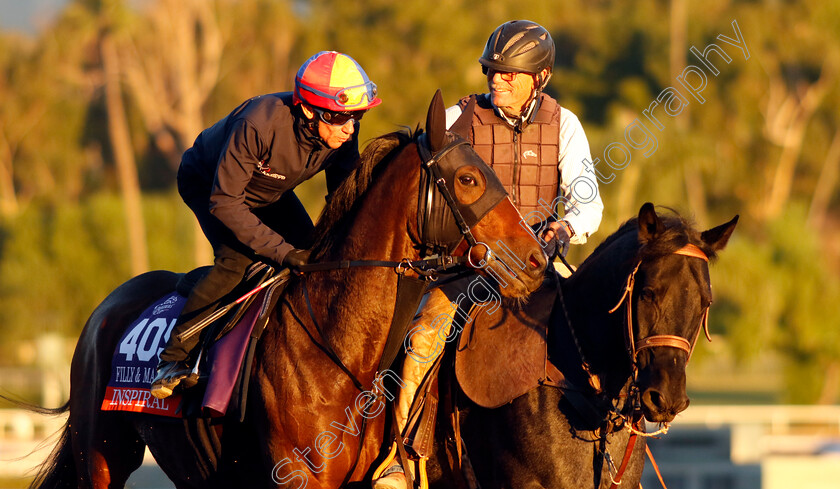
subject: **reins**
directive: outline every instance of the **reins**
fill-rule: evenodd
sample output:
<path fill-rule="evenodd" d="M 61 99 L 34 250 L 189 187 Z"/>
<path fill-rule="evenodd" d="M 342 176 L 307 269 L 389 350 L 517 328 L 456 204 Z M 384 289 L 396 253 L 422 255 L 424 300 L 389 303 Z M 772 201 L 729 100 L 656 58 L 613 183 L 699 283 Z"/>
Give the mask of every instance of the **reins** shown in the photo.
<path fill-rule="evenodd" d="M 437 275 L 441 273 L 452 273 L 452 269 L 461 265 L 467 264 L 469 260 L 463 256 L 453 256 L 445 255 L 431 257 L 412 261 L 407 258 L 398 261 L 376 260 L 347 260 L 312 263 L 296 267 L 299 272 L 304 273 L 327 271 L 364 267 L 377 267 L 394 268 L 397 274 L 402 274 L 411 269 L 419 275 L 433 280 L 437 280 Z"/>
<path fill-rule="evenodd" d="M 633 384 L 637 371 L 637 359 L 639 351 L 649 348 L 660 347 L 672 347 L 686 352 L 689 360 L 699 336 L 700 329 L 704 331 L 707 339 L 711 340 L 708 328 L 708 319 L 709 305 L 704 309 L 701 321 L 702 326 L 690 341 L 682 337 L 674 335 L 652 335 L 640 340 L 635 340 L 633 329 L 632 300 L 635 277 L 643 261 L 639 260 L 628 276 L 622 295 L 617 304 L 607 312 L 612 314 L 626 303 L 625 327 L 623 329 L 626 349 L 631 360 L 633 369 Z M 638 437 L 653 437 L 668 433 L 669 427 L 667 422 L 656 432 L 646 433 L 637 427 L 633 416 L 629 417 L 616 412 L 617 416 L 624 420 L 624 426 L 630 434 L 623 458 L 613 477 L 611 473 L 611 489 L 617 489 L 627 467 Z M 596 374 L 592 373 L 571 322 L 561 289 L 558 284 L 558 296 L 568 326 L 581 360 L 581 367 L 587 375 L 591 386 L 597 395 L 601 391 L 600 380 Z M 701 259 L 708 262 L 708 256 L 697 246 L 690 243 L 671 253 Z M 646 446 L 646 452 L 652 463 L 663 487 L 666 487 L 650 449 Z M 558 370 L 546 358 L 547 370 Z M 607 436 L 608 431 L 604 430 L 603 437 Z M 564 258 L 563 263 L 571 270 Z M 580 402 L 572 403 L 577 407 Z M 631 393 L 635 385 L 631 384 Z M 634 406 L 634 412 L 640 408 Z M 606 459 L 609 454 L 604 451 Z M 616 467 L 610 463 L 613 469 Z"/>

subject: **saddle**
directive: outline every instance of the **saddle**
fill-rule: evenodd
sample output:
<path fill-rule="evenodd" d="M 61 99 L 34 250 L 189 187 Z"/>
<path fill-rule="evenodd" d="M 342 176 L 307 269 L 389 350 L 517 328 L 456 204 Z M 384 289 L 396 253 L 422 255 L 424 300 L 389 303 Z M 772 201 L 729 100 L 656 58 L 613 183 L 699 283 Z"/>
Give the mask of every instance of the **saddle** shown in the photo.
<path fill-rule="evenodd" d="M 242 300 L 208 324 L 199 347 L 193 353 L 199 372 L 198 385 L 159 401 L 150 396 L 148 386 L 157 364 L 158 358 L 192 289 L 209 271 L 211 267 L 200 267 L 181 276 L 174 290 L 151 305 L 126 329 L 114 355 L 112 363 L 112 374 L 101 409 L 110 410 L 142 412 L 173 417 L 244 417 L 247 388 L 256 344 L 268 321 L 268 314 L 285 287 L 286 280 L 278 280 L 269 287 Z M 255 263 L 229 297 L 236 298 L 246 294 L 273 274 L 273 269 L 262 263 Z"/>
<path fill-rule="evenodd" d="M 495 408 L 505 404 L 543 383 L 550 377 L 547 371 L 547 329 L 557 296 L 558 279 L 553 273 L 547 275 L 541 287 L 529 297 L 528 304 L 519 309 L 500 308 L 491 314 L 484 308 L 473 308 L 469 322 L 462 331 L 455 357 L 455 373 L 461 389 L 474 403 L 486 408 Z M 562 379 L 552 378 L 556 382 Z M 556 372 L 551 377 L 558 377 Z"/>
<path fill-rule="evenodd" d="M 411 456 L 422 459 L 431 455 L 438 409 L 440 405 L 453 424 L 457 424 L 457 412 L 447 392 L 439 392 L 439 386 L 453 384 L 456 378 L 464 394 L 481 407 L 492 408 L 501 406 L 545 383 L 564 385 L 563 375 L 548 362 L 547 330 L 557 297 L 558 278 L 553 274 L 548 274 L 542 287 L 531 296 L 527 305 L 518 311 L 502 308 L 490 313 L 480 306 L 473 306 L 457 342 L 447 344 L 446 351 L 435 361 L 418 389 L 409 413 L 403 441 Z M 454 370 L 455 378 L 443 380 L 450 370 Z"/>

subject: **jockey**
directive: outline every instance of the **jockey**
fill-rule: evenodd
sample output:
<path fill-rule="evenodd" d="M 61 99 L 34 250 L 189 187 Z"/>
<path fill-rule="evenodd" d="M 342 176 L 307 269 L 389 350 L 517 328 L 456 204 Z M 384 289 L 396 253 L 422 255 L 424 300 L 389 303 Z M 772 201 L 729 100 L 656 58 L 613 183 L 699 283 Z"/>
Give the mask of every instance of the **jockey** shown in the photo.
<path fill-rule="evenodd" d="M 588 141 L 577 116 L 543 92 L 551 76 L 555 57 L 555 45 L 549 33 L 540 25 L 525 19 L 503 23 L 490 35 L 479 61 L 486 76 L 489 93 L 475 95 L 477 102 L 472 122 L 471 141 L 477 153 L 494 169 L 523 218 L 534 230 L 550 259 L 566 251 L 568 244 L 583 244 L 599 227 L 603 209 L 596 178 L 585 166 L 585 161 L 591 161 Z M 439 326 L 446 332 L 427 327 L 410 338 L 412 353 L 404 361 L 402 378 L 406 386 L 400 392 L 396 420 L 401 430 L 405 429 L 410 408 L 420 382 L 433 364 L 432 352 L 441 337 L 447 337 L 450 324 Z M 453 300 L 463 291 L 464 283 L 456 282 L 441 289 L 443 293 L 431 294 L 426 299 L 417 323 L 430 324 L 429 318 L 455 316 Z M 374 484 L 375 489 L 405 489 L 406 481 L 402 467 L 395 461 Z M 447 126 L 451 125 L 460 116 L 470 97 L 465 97 L 459 104 L 447 109 Z M 558 215 L 558 207 L 563 207 L 563 216 Z"/>
<path fill-rule="evenodd" d="M 197 381 L 190 364 L 190 352 L 199 341 L 199 334 L 180 341 L 175 337 L 217 308 L 242 279 L 247 268 L 256 261 L 264 261 L 274 266 L 297 267 L 307 262 L 313 223 L 292 189 L 325 169 L 328 190 L 331 194 L 359 160 L 358 136 L 359 122 L 366 111 L 380 104 L 375 85 L 356 61 L 346 54 L 322 51 L 309 58 L 297 72 L 294 91 L 257 96 L 241 104 L 228 115 L 199 134 L 193 146 L 184 153 L 177 176 L 179 193 L 196 216 L 203 231 L 213 248 L 215 259 L 211 270 L 193 289 L 164 349 L 151 386 L 151 394 L 158 398 L 168 397 L 176 386 L 190 387 Z"/>

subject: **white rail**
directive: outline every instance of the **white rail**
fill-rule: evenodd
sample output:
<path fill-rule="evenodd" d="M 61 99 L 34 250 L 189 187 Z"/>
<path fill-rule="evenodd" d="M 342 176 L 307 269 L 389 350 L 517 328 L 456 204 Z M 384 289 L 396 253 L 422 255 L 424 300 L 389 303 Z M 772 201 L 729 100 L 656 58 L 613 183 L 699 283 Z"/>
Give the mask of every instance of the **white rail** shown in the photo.
<path fill-rule="evenodd" d="M 761 425 L 770 435 L 782 435 L 799 432 L 815 432 L 840 435 L 840 406 L 836 405 L 750 405 L 742 406 L 722 405 L 690 406 L 675 419 L 674 425 L 703 425 L 711 428 L 726 426 L 753 425 Z"/>

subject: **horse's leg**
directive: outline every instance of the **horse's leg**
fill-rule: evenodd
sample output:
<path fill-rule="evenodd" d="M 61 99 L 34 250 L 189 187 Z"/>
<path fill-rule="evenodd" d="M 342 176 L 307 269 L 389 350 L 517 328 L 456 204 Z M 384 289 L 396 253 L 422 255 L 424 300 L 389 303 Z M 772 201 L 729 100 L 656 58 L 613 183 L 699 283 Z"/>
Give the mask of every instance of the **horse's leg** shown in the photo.
<path fill-rule="evenodd" d="M 218 437 L 202 419 L 160 418 L 146 418 L 136 423 L 137 428 L 160 468 L 178 489 L 202 489 L 222 487 L 237 487 L 237 484 L 219 484 L 218 470 L 220 454 L 217 450 L 218 446 Z M 247 484 L 247 480 L 243 477 L 241 487 L 254 487 Z"/>
<path fill-rule="evenodd" d="M 75 458 L 79 488 L 105 489 L 123 487 L 130 474 L 139 467 L 142 462 L 145 446 L 131 422 L 130 414 L 100 410 L 109 373 L 110 361 L 116 340 L 105 342 L 107 346 L 100 349 L 89 346 L 96 343 L 89 338 L 100 330 L 92 325 L 109 324 L 94 313 L 82 336 L 71 366 L 71 385 L 69 427 L 72 447 Z"/>

